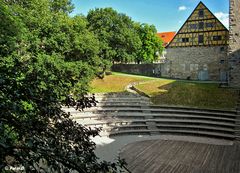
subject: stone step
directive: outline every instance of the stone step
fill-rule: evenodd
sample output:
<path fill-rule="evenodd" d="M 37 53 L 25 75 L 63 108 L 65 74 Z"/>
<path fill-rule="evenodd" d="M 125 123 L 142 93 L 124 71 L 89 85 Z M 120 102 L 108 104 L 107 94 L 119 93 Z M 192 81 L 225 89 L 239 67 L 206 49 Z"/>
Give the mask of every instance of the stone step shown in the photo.
<path fill-rule="evenodd" d="M 136 130 L 141 129 L 149 129 L 148 126 L 149 125 L 123 125 L 125 126 L 121 126 L 109 128 L 111 131 L 127 130 L 134 129 Z"/>
<path fill-rule="evenodd" d="M 221 113 L 230 114 L 234 114 L 237 112 L 234 110 L 226 110 L 212 109 L 196 108 L 187 107 L 175 106 L 168 106 L 156 105 L 152 105 L 148 107 L 152 108 L 156 108 L 155 109 L 159 108 L 170 109 L 184 110 L 188 111 L 186 110 L 193 111 L 197 111 L 210 112 Z"/>
<path fill-rule="evenodd" d="M 122 96 L 118 97 L 112 96 L 96 96 L 95 99 L 98 100 L 132 100 L 130 99 L 135 100 L 150 100 L 150 98 L 141 96 Z"/>
<path fill-rule="evenodd" d="M 240 126 L 235 126 L 235 130 L 237 131 L 240 131 Z"/>
<path fill-rule="evenodd" d="M 113 113 L 111 112 L 118 113 L 124 113 L 129 114 L 138 112 L 148 112 L 154 114 L 160 113 L 177 114 L 186 114 L 197 115 L 199 114 L 204 115 L 219 116 L 228 118 L 229 117 L 233 117 L 235 118 L 237 114 L 235 113 L 225 113 L 209 111 L 188 110 L 170 109 L 166 109 L 160 108 L 156 109 L 148 108 L 150 106 L 135 105 L 131 105 L 131 107 L 129 107 L 121 105 L 107 105 L 109 106 L 96 107 L 88 108 L 84 109 L 84 113 L 88 113 L 90 112 L 102 114 L 103 113 Z M 62 110 L 66 111 L 64 112 L 69 112 L 72 114 L 77 114 L 81 112 L 72 107 L 71 108 L 63 107 Z"/>
<path fill-rule="evenodd" d="M 76 115 L 72 115 L 70 118 L 74 120 L 87 120 L 85 119 L 90 120 L 100 120 L 102 119 L 98 116 L 100 115 L 89 114 L 91 115 L 83 115 L 79 114 L 81 115 L 77 114 Z"/>
<path fill-rule="evenodd" d="M 236 125 L 233 123 L 224 122 L 220 122 L 205 120 L 183 120 L 167 119 L 155 119 L 153 120 L 157 123 L 184 123 L 188 124 L 195 123 L 193 124 L 199 123 L 207 125 L 211 125 L 213 126 L 215 125 L 227 127 L 233 127 Z"/>
<path fill-rule="evenodd" d="M 114 107 L 121 106 L 128 106 L 129 104 L 129 102 L 101 102 L 97 104 L 97 107 L 101 107 L 114 106 Z M 134 106 L 142 106 L 143 104 L 148 105 L 152 104 L 148 102 L 133 102 L 132 100 L 131 105 Z"/>
<path fill-rule="evenodd" d="M 238 136 L 240 136 L 240 131 L 238 130 L 236 131 L 235 129 L 235 134 Z"/>
<path fill-rule="evenodd" d="M 150 100 L 150 98 L 141 96 L 136 96 L 130 97 L 132 96 L 128 97 L 113 97 L 109 96 L 111 97 L 107 96 L 102 96 L 98 97 L 94 97 L 97 99 L 109 99 L 118 100 L 119 99 L 120 100 L 131 99 L 135 100 L 133 99 L 137 100 L 135 99 L 144 100 Z"/>
<path fill-rule="evenodd" d="M 215 117 L 198 115 L 183 115 L 179 114 L 181 115 L 171 114 L 166 114 L 162 115 L 152 115 L 153 117 L 153 119 L 160 119 L 165 118 L 179 120 L 183 119 L 186 120 L 207 120 L 211 121 L 222 122 L 235 123 L 235 119 L 233 118 L 229 118 Z"/>
<path fill-rule="evenodd" d="M 93 119 L 89 120 L 90 119 L 86 119 L 82 120 L 84 119 L 78 120 L 80 119 L 75 119 L 76 122 L 83 125 L 88 126 L 108 126 L 114 121 L 110 120 L 109 121 L 105 120 L 97 120 Z"/>
<path fill-rule="evenodd" d="M 148 122 L 154 122 L 158 125 L 169 124 L 177 124 L 196 125 L 200 124 L 203 125 L 207 125 L 211 127 L 216 126 L 220 126 L 225 127 L 232 128 L 236 127 L 234 123 L 221 122 L 202 120 L 185 120 L 167 119 L 154 119 L 138 120 L 130 121 L 113 119 L 109 119 L 107 120 L 74 120 L 77 122 L 84 125 L 89 126 L 119 126 L 133 124 L 145 124 Z"/>
<path fill-rule="evenodd" d="M 125 126 L 127 127 L 111 128 L 103 128 L 100 133 L 100 135 L 114 136 L 117 135 L 153 135 L 151 134 L 157 135 L 155 134 L 162 135 L 188 135 L 195 136 L 210 137 L 214 137 L 228 139 L 233 139 L 239 137 L 239 135 L 236 135 L 233 131 L 226 129 L 226 131 L 225 131 L 221 129 L 212 130 L 204 127 L 203 126 L 198 128 L 184 128 L 178 127 L 180 128 L 176 128 L 160 129 L 162 128 L 156 129 L 147 129 L 147 127 L 145 126 Z"/>
<path fill-rule="evenodd" d="M 224 126 L 216 124 L 208 124 L 202 123 L 202 124 L 198 122 L 198 125 L 197 123 L 193 124 L 195 123 L 188 124 L 184 122 L 183 124 L 179 123 L 179 122 L 175 124 L 167 123 L 157 123 L 153 121 L 148 121 L 154 123 L 153 125 L 158 128 L 186 128 L 199 129 L 203 129 L 214 130 L 230 132 L 235 132 L 234 126 Z M 91 126 L 100 126 L 104 128 L 105 127 L 119 128 L 120 129 L 129 128 L 148 127 L 150 127 L 149 126 L 148 122 L 143 123 L 139 124 L 133 124 L 130 122 L 122 122 L 122 124 L 117 124 L 116 125 L 117 121 L 115 123 L 107 122 L 100 122 L 99 120 L 99 122 L 91 124 L 86 124 L 84 125 Z"/>
<path fill-rule="evenodd" d="M 205 109 L 192 108 L 180 107 L 163 106 L 151 105 L 153 104 L 148 105 L 144 104 L 143 105 L 139 105 L 138 108 L 143 108 L 143 107 L 154 110 L 176 110 L 184 112 L 205 112 L 223 114 L 227 114 L 232 115 L 236 114 L 236 110 L 223 110 Z M 107 106 L 107 105 L 102 107 L 105 109 L 113 109 L 111 108 L 119 109 L 123 108 L 124 109 L 129 108 L 133 108 L 131 107 L 136 105 L 131 105 L 131 101 L 130 102 L 126 105 L 119 105 Z M 115 102 L 123 102 L 118 100 L 118 101 Z M 103 103 L 108 103 L 108 101 L 107 101 Z M 133 102 L 137 103 L 136 102 L 136 101 L 132 101 Z M 109 103 L 111 103 L 110 101 Z"/>
<path fill-rule="evenodd" d="M 110 137 L 120 135 L 151 135 L 151 132 L 153 131 L 142 129 L 144 130 L 130 130 L 120 131 L 112 132 L 108 132 L 108 136 Z"/>
<path fill-rule="evenodd" d="M 206 115 L 192 115 L 165 114 L 159 115 L 161 114 L 146 114 L 142 113 L 126 115 L 117 115 L 113 114 L 109 115 L 94 114 L 83 112 L 85 113 L 80 113 L 73 116 L 71 118 L 76 120 L 76 121 L 80 123 L 94 125 L 94 123 L 103 125 L 104 124 L 109 124 L 117 122 L 122 123 L 137 123 L 141 122 L 144 123 L 154 121 L 152 122 L 163 123 L 182 123 L 195 124 L 199 123 L 204 124 L 209 124 L 217 126 L 234 126 L 235 120 L 232 118 L 217 117 L 213 117 Z M 90 123 L 85 123 L 85 122 L 89 122 Z"/>
<path fill-rule="evenodd" d="M 197 130 L 195 131 L 201 130 L 213 132 L 218 132 L 230 134 L 234 134 L 235 132 L 236 131 L 232 128 L 217 127 L 202 125 L 193 125 L 189 124 L 181 125 L 172 125 L 166 124 L 168 125 L 156 125 L 158 129 L 180 129 L 180 130 L 184 129 L 193 130 Z"/>
<path fill-rule="evenodd" d="M 149 100 L 140 98 L 127 98 L 129 99 L 123 98 L 121 99 L 117 98 L 111 99 L 104 98 L 100 99 L 95 99 L 100 103 L 110 103 L 117 102 L 128 103 L 130 106 L 132 102 L 136 102 L 144 104 L 147 103 L 151 104 L 153 103 Z"/>
<path fill-rule="evenodd" d="M 98 108 L 92 109 L 88 111 L 92 111 L 94 113 L 111 112 L 138 112 L 149 111 L 152 113 L 166 113 L 191 114 L 200 114 L 213 115 L 224 116 L 235 117 L 236 115 L 236 113 L 228 113 L 212 112 L 204 111 L 192 110 L 188 110 L 170 109 L 166 109 L 160 108 L 156 109 L 146 108 L 142 108 L 143 106 L 134 105 L 130 107 L 124 106 L 126 107 L 122 107 L 121 105 L 117 106 L 109 106 Z"/>
<path fill-rule="evenodd" d="M 232 128 L 214 127 L 201 125 L 195 126 L 197 125 L 172 125 L 166 124 L 164 125 L 154 125 L 157 127 L 153 129 L 180 129 L 180 130 L 184 129 L 193 130 L 197 130 L 195 131 L 201 130 L 213 132 L 214 131 L 224 133 L 231 134 L 235 133 L 235 130 Z M 124 125 L 126 126 L 121 126 L 114 128 L 113 127 L 113 131 L 127 130 L 148 129 L 150 130 L 152 128 L 148 128 L 148 125 Z"/>
<path fill-rule="evenodd" d="M 237 125 L 235 126 L 240 126 L 240 119 L 238 118 L 237 117 L 235 124 Z"/>
<path fill-rule="evenodd" d="M 110 103 L 117 102 L 122 103 L 120 102 L 125 103 L 131 105 L 132 102 L 136 102 L 144 104 L 147 103 L 152 104 L 152 103 L 149 98 L 141 97 L 128 98 L 122 97 L 124 98 L 96 98 L 96 100 L 100 103 Z"/>
<path fill-rule="evenodd" d="M 138 134 L 149 134 L 149 135 L 153 132 L 155 133 L 153 134 L 170 135 L 186 135 L 197 136 L 212 137 L 226 139 L 231 139 L 231 140 L 235 138 L 235 136 L 230 134 L 226 134 L 214 132 L 200 131 L 202 130 L 197 131 L 193 130 L 174 130 L 166 129 L 168 130 L 163 129 L 159 129 L 157 130 L 152 131 L 150 130 L 127 130 L 123 131 L 111 132 L 110 131 L 109 136 L 123 135 Z"/>
<path fill-rule="evenodd" d="M 116 93 L 112 94 L 96 94 L 96 98 L 99 102 L 96 107 L 86 108 L 83 112 L 77 111 L 73 108 L 62 107 L 63 110 L 70 113 L 73 120 L 87 127 L 96 128 L 100 128 L 101 130 L 100 135 L 105 135 L 107 136 L 136 134 L 143 135 L 163 134 L 170 135 L 184 135 L 208 137 L 229 139 L 240 138 L 240 133 L 238 128 L 235 128 L 235 124 L 240 124 L 240 120 L 235 120 L 239 116 L 236 111 L 224 111 L 203 109 L 167 106 L 160 106 L 152 105 L 148 97 L 140 97 L 135 94 L 123 93 Z"/>
<path fill-rule="evenodd" d="M 228 124 L 224 123 L 223 125 L 223 123 L 207 122 L 207 123 L 202 121 L 198 122 L 200 121 L 189 122 L 183 121 L 178 121 L 174 120 L 176 121 L 162 121 L 164 122 L 158 121 L 156 122 L 156 126 L 197 126 L 195 127 L 200 126 L 207 126 L 212 128 L 216 127 L 217 128 L 223 128 L 234 129 L 234 127 L 235 127 L 233 123 Z"/>
<path fill-rule="evenodd" d="M 154 119 L 166 118 L 170 118 L 175 119 L 175 118 L 180 119 L 210 119 L 218 121 L 218 120 L 221 121 L 235 122 L 237 118 L 229 116 L 225 117 L 219 117 L 213 114 L 213 115 L 206 114 L 201 115 L 195 114 L 178 114 L 174 113 L 168 114 L 170 113 L 166 113 L 162 112 L 164 113 L 157 113 L 159 114 L 153 113 L 117 113 L 107 114 L 103 117 L 112 117 L 122 119 L 148 119 L 146 118 L 151 117 Z M 239 122 L 240 124 L 240 121 Z"/>
<path fill-rule="evenodd" d="M 127 125 L 134 125 L 132 124 L 139 125 L 146 125 L 146 122 L 142 121 L 129 122 L 127 121 L 90 121 L 92 122 L 84 121 L 76 121 L 76 122 L 85 126 L 90 126 L 94 127 L 92 126 L 101 127 L 117 127 Z"/>
<path fill-rule="evenodd" d="M 168 109 L 152 109 L 147 105 L 144 106 L 140 105 L 133 105 L 130 107 L 123 106 L 119 105 L 112 105 L 114 106 L 110 106 L 96 107 L 88 108 L 84 109 L 84 111 L 75 110 L 75 108 L 67 108 L 65 107 L 61 109 L 65 111 L 65 112 L 69 112 L 72 114 L 90 114 L 88 113 L 97 114 L 112 114 L 112 113 L 120 115 L 129 115 L 143 113 L 156 114 L 176 114 L 195 115 L 207 115 L 219 117 L 232 118 L 240 117 L 240 116 L 235 113 L 228 113 L 212 112 L 204 111 L 188 110 Z"/>
<path fill-rule="evenodd" d="M 141 97 L 141 96 L 135 93 L 127 92 L 115 92 L 113 93 L 95 93 L 95 97 Z M 93 95 L 91 94 L 87 95 L 89 96 Z"/>

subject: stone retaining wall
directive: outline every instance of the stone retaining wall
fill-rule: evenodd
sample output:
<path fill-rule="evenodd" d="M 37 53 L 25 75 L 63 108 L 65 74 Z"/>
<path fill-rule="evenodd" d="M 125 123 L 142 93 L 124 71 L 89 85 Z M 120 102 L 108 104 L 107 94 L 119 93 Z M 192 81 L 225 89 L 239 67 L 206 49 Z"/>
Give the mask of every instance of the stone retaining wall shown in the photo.
<path fill-rule="evenodd" d="M 164 64 L 114 64 L 111 69 L 112 71 L 119 72 L 127 73 L 132 74 L 142 75 L 156 77 L 161 77 L 162 69 L 164 68 Z"/>

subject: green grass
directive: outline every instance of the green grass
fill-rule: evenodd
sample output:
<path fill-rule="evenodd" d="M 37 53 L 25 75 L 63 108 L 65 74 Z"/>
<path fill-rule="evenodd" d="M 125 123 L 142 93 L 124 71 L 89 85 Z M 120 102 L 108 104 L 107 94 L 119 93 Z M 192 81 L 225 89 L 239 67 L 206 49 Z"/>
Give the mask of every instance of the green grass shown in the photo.
<path fill-rule="evenodd" d="M 182 106 L 202 108 L 219 109 L 234 109 L 237 101 L 237 91 L 225 88 L 218 88 L 218 84 L 212 83 L 189 82 L 170 80 L 156 80 L 154 81 L 143 84 L 138 85 L 137 88 L 145 93 L 150 96 L 154 104 L 161 105 L 167 105 Z"/>
<path fill-rule="evenodd" d="M 227 110 L 234 109 L 237 101 L 237 91 L 226 88 L 219 88 L 218 84 L 209 82 L 189 81 L 184 81 L 164 79 L 154 78 L 142 76 L 135 75 L 131 75 L 119 73 L 113 73 L 113 75 L 106 76 L 104 79 L 96 79 L 92 81 L 91 85 L 92 89 L 91 92 L 96 93 L 121 92 L 123 92 L 125 88 L 129 83 L 136 82 L 144 82 L 136 86 L 136 88 L 150 96 L 153 103 L 158 105 L 181 106 L 202 108 L 219 109 L 225 109 Z"/>
<path fill-rule="evenodd" d="M 129 84 L 133 82 L 141 82 L 151 80 L 152 78 L 140 76 L 133 75 L 129 75 L 118 73 L 113 73 L 113 75 L 104 76 L 106 77 L 103 79 L 96 79 L 92 81 L 91 86 L 92 90 L 90 91 L 93 93 L 101 93 L 118 92 L 122 92 L 124 91 L 126 86 Z"/>

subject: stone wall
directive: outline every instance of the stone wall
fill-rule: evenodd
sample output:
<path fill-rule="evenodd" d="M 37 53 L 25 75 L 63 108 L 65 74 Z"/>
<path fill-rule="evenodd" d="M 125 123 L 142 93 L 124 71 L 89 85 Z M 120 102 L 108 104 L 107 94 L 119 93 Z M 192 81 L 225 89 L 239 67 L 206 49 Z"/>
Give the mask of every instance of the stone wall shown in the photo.
<path fill-rule="evenodd" d="M 161 77 L 161 72 L 164 67 L 162 66 L 165 64 L 114 64 L 111 69 L 112 71 L 119 72 L 127 73 L 131 74 L 135 74 L 149 76 L 157 77 Z"/>
<path fill-rule="evenodd" d="M 240 87 L 240 0 L 230 0 L 230 22 L 229 41 L 229 59 L 228 63 L 229 67 L 229 85 L 232 87 Z"/>
<path fill-rule="evenodd" d="M 227 46 L 213 46 L 211 47 L 191 47 L 171 48 L 167 48 L 166 60 L 166 64 L 162 70 L 162 76 L 165 77 L 184 79 L 203 80 L 213 80 L 226 82 L 227 66 Z"/>

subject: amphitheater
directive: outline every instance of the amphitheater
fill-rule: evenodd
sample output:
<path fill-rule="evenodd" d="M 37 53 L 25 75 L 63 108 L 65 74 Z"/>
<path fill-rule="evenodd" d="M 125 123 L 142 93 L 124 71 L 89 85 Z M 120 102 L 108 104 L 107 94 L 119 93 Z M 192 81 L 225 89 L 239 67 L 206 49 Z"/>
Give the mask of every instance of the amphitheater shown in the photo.
<path fill-rule="evenodd" d="M 98 127 L 103 128 L 99 136 L 92 139 L 97 144 L 96 154 L 100 159 L 108 161 L 113 161 L 119 157 L 127 162 L 125 172 L 140 173 L 240 173 L 240 92 L 239 95 L 239 100 L 236 106 L 236 110 L 230 111 L 224 111 L 178 107 L 158 106 L 152 105 L 149 99 L 138 94 L 134 93 L 130 92 L 103 94 L 97 95 L 98 105 L 83 112 L 75 111 L 75 108 L 64 108 L 64 110 L 71 113 L 73 119 L 84 126 L 93 128 Z M 239 73 L 240 69 L 240 13 L 239 9 L 240 5 L 240 0 L 230 0 L 230 9 L 229 54 L 228 58 L 229 74 L 229 86 L 234 87 L 240 87 L 240 77 Z"/>
<path fill-rule="evenodd" d="M 64 110 L 71 113 L 73 119 L 84 126 L 93 128 L 97 127 L 102 129 L 99 136 L 92 139 L 97 145 L 96 154 L 101 160 L 113 161 L 119 157 L 127 161 L 126 172 L 143 173 L 147 172 L 152 173 L 240 173 L 240 145 L 237 141 L 240 139 L 240 123 L 238 111 L 225 111 L 201 109 L 197 109 L 181 107 L 157 106 L 152 104 L 148 98 L 135 93 L 126 91 L 122 93 L 100 94 L 96 95 L 96 98 L 99 102 L 97 107 L 89 108 L 83 112 L 77 111 L 73 108 L 64 108 Z"/>

